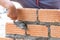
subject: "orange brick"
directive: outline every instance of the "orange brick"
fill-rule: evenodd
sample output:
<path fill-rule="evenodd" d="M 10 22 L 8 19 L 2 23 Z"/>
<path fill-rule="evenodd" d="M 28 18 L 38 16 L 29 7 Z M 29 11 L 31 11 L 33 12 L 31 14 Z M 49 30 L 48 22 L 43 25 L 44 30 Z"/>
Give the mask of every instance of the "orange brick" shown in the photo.
<path fill-rule="evenodd" d="M 28 25 L 28 34 L 30 34 L 32 36 L 44 37 L 48 37 L 48 28 L 46 26 L 38 25 Z"/>
<path fill-rule="evenodd" d="M 17 19 L 17 20 L 28 21 L 36 21 L 36 9 L 28 8 L 24 8 L 20 9 L 17 9 L 17 16 L 18 14 Z"/>
<path fill-rule="evenodd" d="M 0 38 L 0 40 L 12 40 L 14 39 L 8 38 Z"/>
<path fill-rule="evenodd" d="M 51 26 L 51 36 L 53 37 L 60 38 L 60 26 Z"/>
<path fill-rule="evenodd" d="M 6 26 L 6 34 L 17 34 L 24 35 L 25 33 L 25 31 L 21 29 L 12 23 L 7 23 Z"/>
<path fill-rule="evenodd" d="M 40 9 L 38 13 L 39 20 L 43 22 L 60 22 L 60 10 L 55 9 L 51 10 L 53 9 Z"/>

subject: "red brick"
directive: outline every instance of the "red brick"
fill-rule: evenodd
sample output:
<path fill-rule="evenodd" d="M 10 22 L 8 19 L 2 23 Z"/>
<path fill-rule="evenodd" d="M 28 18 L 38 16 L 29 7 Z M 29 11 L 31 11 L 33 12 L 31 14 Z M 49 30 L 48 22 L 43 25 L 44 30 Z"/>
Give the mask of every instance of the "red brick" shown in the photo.
<path fill-rule="evenodd" d="M 24 35 L 25 33 L 25 31 L 21 29 L 12 23 L 7 23 L 6 26 L 6 34 L 17 34 Z"/>
<path fill-rule="evenodd" d="M 32 36 L 44 37 L 48 37 L 48 28 L 46 26 L 38 25 L 28 25 L 28 34 L 30 34 Z"/>
<path fill-rule="evenodd" d="M 53 37 L 60 38 L 60 26 L 53 26 L 52 24 L 51 29 L 51 36 Z"/>
<path fill-rule="evenodd" d="M 8 38 L 0 38 L 0 40 L 12 40 L 14 39 Z"/>
<path fill-rule="evenodd" d="M 18 14 L 17 19 L 17 20 L 28 21 L 36 21 L 36 9 L 28 8 L 24 8 L 20 9 L 17 9 L 17 16 Z"/>
<path fill-rule="evenodd" d="M 38 13 L 39 20 L 43 22 L 60 22 L 60 10 L 55 9 L 51 10 L 53 9 L 40 9 Z"/>

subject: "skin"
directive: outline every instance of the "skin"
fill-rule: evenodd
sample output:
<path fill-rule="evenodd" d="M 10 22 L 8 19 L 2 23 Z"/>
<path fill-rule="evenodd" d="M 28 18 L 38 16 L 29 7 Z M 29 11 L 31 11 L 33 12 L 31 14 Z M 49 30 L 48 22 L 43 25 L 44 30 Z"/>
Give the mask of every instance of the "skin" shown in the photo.
<path fill-rule="evenodd" d="M 8 9 L 8 18 L 9 16 L 12 20 L 16 20 L 17 18 L 16 9 L 12 2 L 9 0 L 2 0 L 4 1 L 0 0 L 0 5 L 1 5 L 6 8 Z"/>

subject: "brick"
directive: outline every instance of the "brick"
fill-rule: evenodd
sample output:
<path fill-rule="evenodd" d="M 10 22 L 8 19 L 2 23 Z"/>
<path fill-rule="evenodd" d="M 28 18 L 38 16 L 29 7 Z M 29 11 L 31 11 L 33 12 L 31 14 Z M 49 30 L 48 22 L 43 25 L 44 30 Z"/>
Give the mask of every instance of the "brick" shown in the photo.
<path fill-rule="evenodd" d="M 36 21 L 36 9 L 28 8 L 23 8 L 21 9 L 17 9 L 17 20 L 28 21 Z"/>
<path fill-rule="evenodd" d="M 17 34 L 24 35 L 25 33 L 26 32 L 12 23 L 6 23 L 6 34 Z"/>
<path fill-rule="evenodd" d="M 14 39 L 8 38 L 0 38 L 0 40 L 12 40 Z"/>
<path fill-rule="evenodd" d="M 60 10 L 55 9 L 51 10 L 53 9 L 40 9 L 38 13 L 39 20 L 43 22 L 60 22 Z"/>
<path fill-rule="evenodd" d="M 46 26 L 38 25 L 28 25 L 28 32 L 26 32 L 32 36 L 43 37 L 48 37 L 48 28 Z"/>
<path fill-rule="evenodd" d="M 60 38 L 60 26 L 53 26 L 52 24 L 51 29 L 51 37 Z"/>

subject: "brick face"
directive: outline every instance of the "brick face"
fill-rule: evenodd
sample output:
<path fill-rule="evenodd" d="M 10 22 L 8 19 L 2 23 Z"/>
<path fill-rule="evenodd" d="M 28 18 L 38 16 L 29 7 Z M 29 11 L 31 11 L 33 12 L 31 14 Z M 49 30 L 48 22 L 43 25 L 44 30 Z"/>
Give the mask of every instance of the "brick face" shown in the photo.
<path fill-rule="evenodd" d="M 36 9 L 31 9 L 27 8 L 23 8 L 21 9 L 17 9 L 17 13 L 18 17 L 17 15 L 17 20 L 28 21 L 36 21 Z"/>
<path fill-rule="evenodd" d="M 6 26 L 6 34 L 19 34 L 24 35 L 25 33 L 25 31 L 17 27 L 15 27 L 17 26 L 12 23 L 7 23 Z"/>
<path fill-rule="evenodd" d="M 51 36 L 53 37 L 60 38 L 60 26 L 53 26 L 52 24 L 51 29 Z"/>
<path fill-rule="evenodd" d="M 39 20 L 43 22 L 60 22 L 60 11 L 58 10 L 53 10 L 49 9 L 51 10 L 47 9 L 40 9 L 38 13 Z"/>
<path fill-rule="evenodd" d="M 46 26 L 38 25 L 28 25 L 28 34 L 30 34 L 32 36 L 44 37 L 48 37 L 48 28 Z"/>
<path fill-rule="evenodd" d="M 0 38 L 0 40 L 12 40 L 14 39 L 8 38 Z"/>

